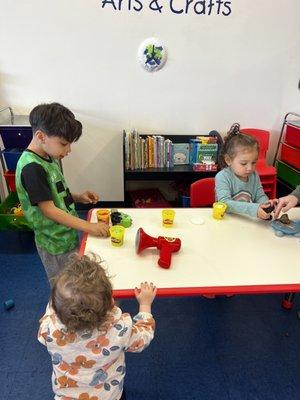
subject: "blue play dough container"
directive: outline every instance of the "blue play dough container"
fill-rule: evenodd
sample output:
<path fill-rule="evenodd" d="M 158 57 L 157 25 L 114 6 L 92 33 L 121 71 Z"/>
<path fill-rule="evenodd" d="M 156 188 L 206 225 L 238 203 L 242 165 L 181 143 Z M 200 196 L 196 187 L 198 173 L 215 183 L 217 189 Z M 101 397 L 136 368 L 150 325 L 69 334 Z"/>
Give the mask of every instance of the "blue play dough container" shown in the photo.
<path fill-rule="evenodd" d="M 275 221 L 271 221 L 270 225 L 274 230 L 276 235 L 279 236 L 283 236 L 287 235 L 290 236 L 294 236 L 298 238 L 300 237 L 300 220 L 291 221 L 289 225 L 285 224 L 278 220 L 273 220 Z"/>
<path fill-rule="evenodd" d="M 11 299 L 7 300 L 4 302 L 4 307 L 7 311 L 8 310 L 14 307 L 15 304 L 13 300 Z"/>

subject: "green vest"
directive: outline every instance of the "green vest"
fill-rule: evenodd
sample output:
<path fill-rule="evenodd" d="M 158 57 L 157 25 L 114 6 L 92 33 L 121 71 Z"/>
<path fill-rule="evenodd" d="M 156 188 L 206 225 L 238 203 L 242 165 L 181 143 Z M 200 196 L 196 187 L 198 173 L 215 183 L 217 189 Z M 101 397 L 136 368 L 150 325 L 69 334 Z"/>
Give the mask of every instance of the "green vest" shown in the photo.
<path fill-rule="evenodd" d="M 24 151 L 21 156 L 18 162 L 16 172 L 16 187 L 20 202 L 26 218 L 30 227 L 34 230 L 36 245 L 53 255 L 63 254 L 73 249 L 78 246 L 78 234 L 76 230 L 57 223 L 45 217 L 38 206 L 32 206 L 30 202 L 28 194 L 22 184 L 21 179 L 21 174 L 23 169 L 26 165 L 34 162 L 42 166 L 46 173 L 48 184 L 52 194 L 52 199 L 55 206 L 62 210 L 77 217 L 74 202 L 67 206 L 64 200 L 68 194 L 68 189 L 63 175 L 58 162 L 52 159 L 49 162 L 36 154 L 29 151 Z"/>

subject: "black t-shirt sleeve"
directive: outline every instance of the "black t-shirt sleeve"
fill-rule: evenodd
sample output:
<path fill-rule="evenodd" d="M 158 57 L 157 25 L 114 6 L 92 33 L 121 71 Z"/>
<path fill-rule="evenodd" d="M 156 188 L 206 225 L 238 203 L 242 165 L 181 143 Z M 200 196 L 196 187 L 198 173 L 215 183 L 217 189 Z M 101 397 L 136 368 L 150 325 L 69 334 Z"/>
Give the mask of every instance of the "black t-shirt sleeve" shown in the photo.
<path fill-rule="evenodd" d="M 23 186 L 27 192 L 29 197 L 30 202 L 32 206 L 36 206 L 39 202 L 52 200 L 52 194 L 47 179 L 46 172 L 40 164 L 34 162 L 26 165 L 23 169 L 21 173 L 21 181 Z"/>

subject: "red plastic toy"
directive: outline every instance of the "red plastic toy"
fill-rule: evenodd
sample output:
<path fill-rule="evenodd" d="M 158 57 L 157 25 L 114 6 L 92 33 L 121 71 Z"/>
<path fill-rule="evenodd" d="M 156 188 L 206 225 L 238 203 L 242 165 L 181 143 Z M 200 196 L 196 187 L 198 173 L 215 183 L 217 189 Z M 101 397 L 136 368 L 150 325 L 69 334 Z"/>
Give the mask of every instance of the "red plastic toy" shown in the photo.
<path fill-rule="evenodd" d="M 136 242 L 135 240 L 136 248 L 136 252 L 137 254 L 141 253 L 144 249 L 151 247 L 156 247 L 160 252 L 160 256 L 157 264 L 163 268 L 169 268 L 171 263 L 171 253 L 180 251 L 181 245 L 181 240 L 178 238 L 166 237 L 160 236 L 157 238 L 152 237 L 144 232 L 143 228 L 139 228 L 136 235 Z"/>

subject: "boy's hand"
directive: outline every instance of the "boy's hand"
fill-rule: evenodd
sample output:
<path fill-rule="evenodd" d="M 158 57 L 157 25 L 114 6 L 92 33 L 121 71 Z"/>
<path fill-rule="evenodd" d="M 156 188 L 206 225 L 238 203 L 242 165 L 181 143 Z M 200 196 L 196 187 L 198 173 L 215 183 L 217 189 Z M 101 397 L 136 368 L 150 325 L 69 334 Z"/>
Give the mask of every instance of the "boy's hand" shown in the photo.
<path fill-rule="evenodd" d="M 99 222 L 97 223 L 90 223 L 90 228 L 88 232 L 89 233 L 92 235 L 96 236 L 107 237 L 109 236 L 109 225 L 103 222 Z"/>
<path fill-rule="evenodd" d="M 89 204 L 95 204 L 99 201 L 100 197 L 94 192 L 90 191 L 86 191 L 79 195 L 79 201 L 80 203 Z"/>
<path fill-rule="evenodd" d="M 144 311 L 151 312 L 148 310 L 151 310 L 151 305 L 156 295 L 157 289 L 153 284 L 152 281 L 149 285 L 148 281 L 140 284 L 140 288 L 135 287 L 134 292 L 135 292 L 135 296 L 140 305 L 140 311 Z"/>

